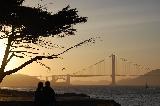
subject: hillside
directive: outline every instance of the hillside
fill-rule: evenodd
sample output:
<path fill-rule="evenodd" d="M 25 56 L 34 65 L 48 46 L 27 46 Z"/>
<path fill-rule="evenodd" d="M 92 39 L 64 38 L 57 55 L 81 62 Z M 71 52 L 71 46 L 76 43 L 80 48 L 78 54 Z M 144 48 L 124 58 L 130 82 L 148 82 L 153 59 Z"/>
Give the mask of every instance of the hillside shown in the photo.
<path fill-rule="evenodd" d="M 34 77 L 20 74 L 13 74 L 15 75 L 10 75 L 5 77 L 2 82 L 1 84 L 0 82 L 0 87 L 33 87 L 37 86 L 37 84 L 39 81 L 40 80 Z"/>
<path fill-rule="evenodd" d="M 153 86 L 160 86 L 160 69 L 155 69 L 157 70 L 154 70 L 148 73 L 143 76 L 140 76 L 136 78 L 128 79 L 121 80 L 116 83 L 119 85 L 145 85 L 147 81 L 147 83 L 148 85 Z"/>

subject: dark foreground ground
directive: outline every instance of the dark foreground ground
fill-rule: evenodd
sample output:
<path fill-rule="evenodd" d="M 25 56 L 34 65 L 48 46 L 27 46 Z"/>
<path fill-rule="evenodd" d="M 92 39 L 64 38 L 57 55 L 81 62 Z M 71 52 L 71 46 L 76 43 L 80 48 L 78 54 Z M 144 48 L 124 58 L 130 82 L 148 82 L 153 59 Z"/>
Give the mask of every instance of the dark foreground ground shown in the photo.
<path fill-rule="evenodd" d="M 105 100 L 78 100 L 74 101 L 70 100 L 72 101 L 58 101 L 56 106 L 120 106 L 120 105 L 114 102 L 115 101 Z M 34 106 L 34 103 L 31 101 L 10 101 L 4 102 L 6 101 L 1 101 L 0 104 L 0 106 Z"/>
<path fill-rule="evenodd" d="M 113 100 L 109 100 L 95 99 L 91 98 L 88 96 L 84 94 L 67 93 L 63 94 L 57 94 L 56 97 L 57 103 L 56 103 L 57 105 L 55 106 L 119 106 L 121 105 L 117 103 Z M 0 106 L 34 106 L 34 101 L 33 103 L 34 97 L 34 92 L 17 91 L 9 90 L 0 90 Z"/>

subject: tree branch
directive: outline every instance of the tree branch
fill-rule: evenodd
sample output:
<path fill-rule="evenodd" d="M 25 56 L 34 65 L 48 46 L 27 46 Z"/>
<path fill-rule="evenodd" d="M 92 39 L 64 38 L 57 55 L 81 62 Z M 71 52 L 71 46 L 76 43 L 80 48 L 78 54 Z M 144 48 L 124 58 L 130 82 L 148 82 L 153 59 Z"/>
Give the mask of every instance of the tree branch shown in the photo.
<path fill-rule="evenodd" d="M 34 61 L 41 60 L 45 58 L 48 59 L 59 58 L 56 56 L 37 56 L 27 61 L 23 64 L 16 68 L 12 70 L 7 71 L 6 70 L 5 75 L 9 75 L 16 72 L 21 69 L 30 64 Z"/>
<path fill-rule="evenodd" d="M 90 38 L 90 39 L 84 41 L 77 44 L 73 46 L 71 46 L 71 47 L 56 55 L 52 54 L 54 55 L 48 56 L 37 56 L 29 60 L 17 68 L 16 68 L 12 70 L 7 71 L 6 70 L 5 75 L 9 75 L 16 72 L 26 66 L 30 64 L 34 61 L 41 60 L 44 58 L 49 59 L 58 58 L 58 56 L 63 54 L 76 47 L 80 46 L 85 43 L 94 41 L 95 39 L 94 38 Z"/>
<path fill-rule="evenodd" d="M 51 68 L 43 63 L 36 61 L 38 63 L 42 66 L 43 66 L 49 70 L 51 70 Z"/>
<path fill-rule="evenodd" d="M 7 59 L 6 64 L 11 60 L 14 55 L 14 53 L 12 53 L 8 60 Z"/>
<path fill-rule="evenodd" d="M 94 41 L 96 40 L 94 38 L 90 38 L 90 39 L 85 40 L 73 46 L 72 46 L 69 48 L 58 54 L 56 55 L 58 56 L 63 54 L 74 48 L 78 48 L 77 47 L 82 45 L 82 44 Z"/>

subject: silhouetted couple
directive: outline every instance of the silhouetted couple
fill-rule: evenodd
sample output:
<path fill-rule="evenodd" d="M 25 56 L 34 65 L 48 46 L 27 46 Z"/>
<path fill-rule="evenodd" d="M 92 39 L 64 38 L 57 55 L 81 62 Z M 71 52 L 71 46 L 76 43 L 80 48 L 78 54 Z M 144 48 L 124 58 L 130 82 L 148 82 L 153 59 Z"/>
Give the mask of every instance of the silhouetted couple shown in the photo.
<path fill-rule="evenodd" d="M 56 100 L 55 97 L 55 93 L 53 89 L 51 88 L 50 83 L 51 82 L 47 81 L 45 82 L 45 86 L 43 86 L 43 82 L 39 82 L 38 85 L 38 86 L 35 92 L 35 105 L 38 106 L 55 106 L 56 102 L 55 104 Z"/>

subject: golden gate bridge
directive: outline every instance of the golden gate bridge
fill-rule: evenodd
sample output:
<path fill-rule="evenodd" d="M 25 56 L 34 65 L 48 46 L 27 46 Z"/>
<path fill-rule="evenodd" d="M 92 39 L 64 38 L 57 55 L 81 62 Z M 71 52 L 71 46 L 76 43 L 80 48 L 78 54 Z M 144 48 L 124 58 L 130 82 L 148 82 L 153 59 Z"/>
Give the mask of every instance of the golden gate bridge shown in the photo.
<path fill-rule="evenodd" d="M 51 79 L 52 83 L 56 84 L 57 82 L 58 84 L 58 80 L 62 80 L 64 81 L 63 84 L 68 85 L 72 84 L 71 83 L 71 78 L 78 77 L 78 78 L 83 77 L 111 77 L 111 85 L 116 85 L 116 77 L 129 77 L 144 76 L 144 74 L 150 72 L 151 70 L 152 69 L 146 66 L 143 66 L 133 62 L 127 60 L 127 59 L 116 56 L 118 55 L 113 54 L 109 56 L 107 57 L 109 58 L 103 59 L 79 71 L 74 72 L 74 73 L 62 75 L 58 75 L 44 76 L 34 76 L 41 79 L 43 77 L 47 78 L 44 80 L 48 80 Z"/>

